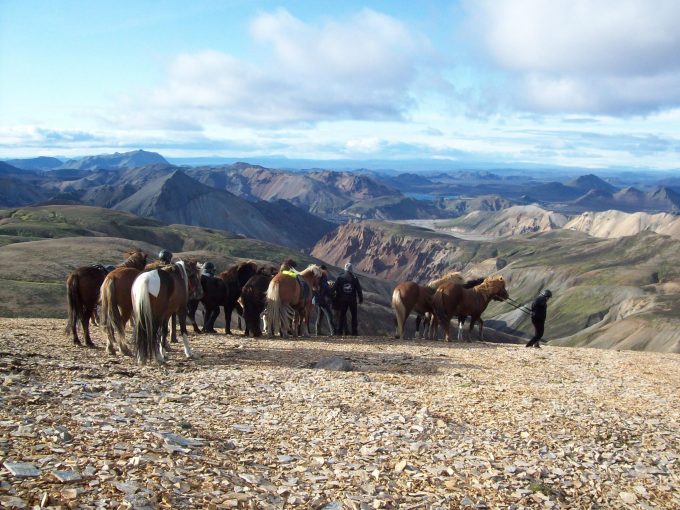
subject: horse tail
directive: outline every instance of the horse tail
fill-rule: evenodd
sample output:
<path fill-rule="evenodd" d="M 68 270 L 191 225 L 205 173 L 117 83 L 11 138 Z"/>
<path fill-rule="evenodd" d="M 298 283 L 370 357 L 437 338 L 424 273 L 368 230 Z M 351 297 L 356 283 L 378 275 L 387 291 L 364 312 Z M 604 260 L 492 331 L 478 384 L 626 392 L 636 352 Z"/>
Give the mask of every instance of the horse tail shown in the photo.
<path fill-rule="evenodd" d="M 104 326 L 109 336 L 113 335 L 117 332 L 120 336 L 124 336 L 124 325 L 120 310 L 115 302 L 116 288 L 115 278 L 106 278 L 103 283 L 100 291 L 101 307 L 102 310 L 101 325 Z"/>
<path fill-rule="evenodd" d="M 399 289 L 394 289 L 392 297 L 392 306 L 394 310 L 397 323 L 397 329 L 395 334 L 395 338 L 403 337 L 404 333 L 404 326 L 406 318 L 406 313 L 405 306 L 402 299 L 401 293 Z"/>
<path fill-rule="evenodd" d="M 67 292 L 68 314 L 66 329 L 65 334 L 75 334 L 77 326 L 77 322 L 84 312 L 83 310 L 84 306 L 80 298 L 79 289 L 79 277 L 77 273 L 72 273 L 67 277 L 66 288 Z"/>
<path fill-rule="evenodd" d="M 149 275 L 157 271 L 152 271 L 147 273 L 142 273 L 134 282 L 132 289 L 132 298 L 134 325 L 134 345 L 138 362 L 143 364 L 152 359 L 158 356 L 158 348 L 156 340 L 156 325 L 153 317 L 150 299 L 149 288 Z"/>
<path fill-rule="evenodd" d="M 448 313 L 446 308 L 445 296 L 441 289 L 438 289 L 432 297 L 432 307 L 434 314 L 434 318 L 436 318 L 439 322 L 442 327 L 446 327 L 446 324 L 450 321 L 450 317 L 446 317 Z"/>
<path fill-rule="evenodd" d="M 279 282 L 275 280 L 272 280 L 267 288 L 266 297 L 267 301 L 265 317 L 267 324 L 267 329 L 271 337 L 274 336 L 276 332 L 276 326 L 278 325 L 283 336 L 285 334 L 281 326 L 282 314 L 282 305 L 279 294 Z"/>

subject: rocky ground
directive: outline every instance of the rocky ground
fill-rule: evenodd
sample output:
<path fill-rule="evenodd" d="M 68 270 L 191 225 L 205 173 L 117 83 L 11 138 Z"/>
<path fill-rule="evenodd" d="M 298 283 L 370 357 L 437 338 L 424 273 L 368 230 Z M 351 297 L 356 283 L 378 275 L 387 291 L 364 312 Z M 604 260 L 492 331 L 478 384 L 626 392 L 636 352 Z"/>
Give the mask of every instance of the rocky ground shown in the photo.
<path fill-rule="evenodd" d="M 394 341 L 386 338 L 322 338 L 297 341 L 259 340 L 213 335 L 191 337 L 193 347 L 200 359 L 186 361 L 177 349 L 165 367 L 138 367 L 129 359 L 107 356 L 101 333 L 94 334 L 98 349 L 75 348 L 63 337 L 64 320 L 0 319 L 0 507 L 49 506 L 67 508 L 375 508 L 680 508 L 680 355 L 546 347 L 540 350 L 510 345 Z M 352 362 L 354 371 L 340 372 L 309 368 L 313 362 L 337 354 Z"/>

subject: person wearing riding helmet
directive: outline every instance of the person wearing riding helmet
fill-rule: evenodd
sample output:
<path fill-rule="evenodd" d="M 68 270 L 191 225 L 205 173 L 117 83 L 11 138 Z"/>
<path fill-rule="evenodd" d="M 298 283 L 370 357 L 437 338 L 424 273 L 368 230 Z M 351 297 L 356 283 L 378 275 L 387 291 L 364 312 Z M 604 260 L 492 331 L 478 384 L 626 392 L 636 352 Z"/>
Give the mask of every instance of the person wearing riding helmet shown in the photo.
<path fill-rule="evenodd" d="M 334 299 L 340 310 L 338 323 L 336 325 L 337 330 L 336 334 L 343 335 L 346 331 L 346 318 L 348 309 L 351 314 L 351 335 L 356 336 L 358 332 L 357 297 L 359 304 L 363 304 L 363 295 L 361 286 L 358 279 L 354 274 L 352 264 L 348 262 L 344 267 L 345 271 L 337 277 L 333 289 Z"/>
<path fill-rule="evenodd" d="M 158 257 L 160 261 L 166 264 L 170 264 L 172 260 L 173 256 L 172 252 L 166 249 L 162 249 L 159 253 Z"/>
<path fill-rule="evenodd" d="M 541 348 L 539 343 L 543 336 L 544 332 L 544 327 L 547 314 L 547 302 L 552 296 L 551 290 L 545 289 L 535 298 L 531 305 L 531 320 L 535 330 L 534 336 L 529 341 L 526 345 L 526 347 L 532 347 Z"/>
<path fill-rule="evenodd" d="M 214 264 L 210 261 L 205 263 L 202 269 L 202 274 L 207 276 L 214 277 L 216 272 L 216 268 Z"/>

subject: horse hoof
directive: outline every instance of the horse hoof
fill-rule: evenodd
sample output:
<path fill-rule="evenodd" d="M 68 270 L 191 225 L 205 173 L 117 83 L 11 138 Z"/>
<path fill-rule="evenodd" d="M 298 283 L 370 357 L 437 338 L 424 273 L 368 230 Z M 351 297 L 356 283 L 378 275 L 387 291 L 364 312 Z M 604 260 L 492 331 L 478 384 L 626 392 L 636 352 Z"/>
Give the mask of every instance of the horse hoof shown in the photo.
<path fill-rule="evenodd" d="M 91 341 L 87 342 L 86 341 L 86 346 L 89 348 L 94 348 L 96 347 L 94 343 Z"/>

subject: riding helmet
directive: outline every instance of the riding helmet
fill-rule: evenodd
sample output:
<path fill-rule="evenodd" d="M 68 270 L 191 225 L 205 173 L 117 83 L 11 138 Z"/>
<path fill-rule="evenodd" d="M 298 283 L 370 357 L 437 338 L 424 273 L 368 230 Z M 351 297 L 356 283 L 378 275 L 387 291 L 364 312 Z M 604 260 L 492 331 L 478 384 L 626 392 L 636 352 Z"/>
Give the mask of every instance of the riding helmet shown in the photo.
<path fill-rule="evenodd" d="M 158 258 L 162 261 L 168 263 L 170 263 L 172 259 L 173 255 L 169 250 L 165 249 L 164 249 L 159 252 Z"/>
<path fill-rule="evenodd" d="M 216 272 L 216 268 L 214 264 L 211 262 L 206 262 L 204 266 L 203 267 L 203 271 L 204 273 L 213 274 Z"/>
<path fill-rule="evenodd" d="M 552 294 L 550 290 L 548 289 L 544 289 L 542 293 L 544 297 L 551 298 L 552 296 Z"/>

